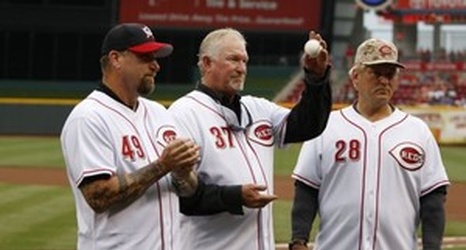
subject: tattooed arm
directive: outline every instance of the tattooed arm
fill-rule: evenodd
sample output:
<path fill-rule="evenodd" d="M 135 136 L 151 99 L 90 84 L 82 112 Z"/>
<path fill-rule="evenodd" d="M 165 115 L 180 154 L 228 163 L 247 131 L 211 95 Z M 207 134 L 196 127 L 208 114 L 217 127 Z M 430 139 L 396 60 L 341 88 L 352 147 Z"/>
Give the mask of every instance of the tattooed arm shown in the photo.
<path fill-rule="evenodd" d="M 194 171 L 190 170 L 188 170 L 184 172 L 174 171 L 173 170 L 171 174 L 172 178 L 172 184 L 175 189 L 176 192 L 179 196 L 184 197 L 190 196 L 194 194 L 198 186 L 198 179 L 197 175 Z"/>
<path fill-rule="evenodd" d="M 113 208 L 122 208 L 133 202 L 140 197 L 149 187 L 168 173 L 173 170 L 182 169 L 191 169 L 199 161 L 199 146 L 195 145 L 192 141 L 184 139 L 176 139 L 167 146 L 158 160 L 131 173 L 117 173 L 111 176 L 107 175 L 101 175 L 85 178 L 79 187 L 88 204 L 97 213 L 101 213 Z"/>
<path fill-rule="evenodd" d="M 168 170 L 164 168 L 162 164 L 157 162 L 148 165 L 130 174 L 118 173 L 112 176 L 106 175 L 101 175 L 85 178 L 79 187 L 90 207 L 97 213 L 102 213 L 113 207 L 123 207 L 130 204 L 138 198 L 154 183 L 168 173 Z"/>

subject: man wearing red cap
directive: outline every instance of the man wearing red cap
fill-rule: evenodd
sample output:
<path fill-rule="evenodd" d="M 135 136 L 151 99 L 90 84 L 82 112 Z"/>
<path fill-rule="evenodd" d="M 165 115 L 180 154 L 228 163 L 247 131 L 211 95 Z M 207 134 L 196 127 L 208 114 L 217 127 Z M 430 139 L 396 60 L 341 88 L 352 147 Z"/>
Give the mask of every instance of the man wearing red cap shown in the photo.
<path fill-rule="evenodd" d="M 177 138 L 178 133 L 171 117 L 163 106 L 140 96 L 151 93 L 155 88 L 155 77 L 160 68 L 156 58 L 168 56 L 174 48 L 169 44 L 157 42 L 150 28 L 141 24 L 122 24 L 114 27 L 107 34 L 103 42 L 101 59 L 102 79 L 101 85 L 75 107 L 65 122 L 61 136 L 61 144 L 69 179 L 76 202 L 78 229 L 78 250 L 110 250 L 159 249 L 168 250 L 179 249 L 178 228 L 178 199 L 176 195 L 191 195 L 197 187 L 197 177 L 192 171 L 192 166 L 199 161 L 199 147 L 190 140 Z"/>

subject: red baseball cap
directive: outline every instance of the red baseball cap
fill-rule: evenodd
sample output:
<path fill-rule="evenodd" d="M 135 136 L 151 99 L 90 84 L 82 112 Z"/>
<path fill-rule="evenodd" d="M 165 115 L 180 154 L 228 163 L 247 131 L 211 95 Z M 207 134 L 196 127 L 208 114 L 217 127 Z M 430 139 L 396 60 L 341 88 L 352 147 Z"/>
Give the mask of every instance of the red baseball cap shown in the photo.
<path fill-rule="evenodd" d="M 101 49 L 102 55 L 106 55 L 112 50 L 121 51 L 128 50 L 137 53 L 149 53 L 153 52 L 157 58 L 165 57 L 171 54 L 173 50 L 172 44 L 157 42 L 150 28 L 145 25 L 137 23 L 123 23 L 112 28 L 105 36 Z"/>

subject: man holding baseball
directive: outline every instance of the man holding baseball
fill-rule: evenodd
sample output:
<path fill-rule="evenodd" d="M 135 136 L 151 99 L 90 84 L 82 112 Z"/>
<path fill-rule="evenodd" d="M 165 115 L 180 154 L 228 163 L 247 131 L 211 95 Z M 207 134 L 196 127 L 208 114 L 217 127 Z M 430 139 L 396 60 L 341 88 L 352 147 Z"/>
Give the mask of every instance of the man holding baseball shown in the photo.
<path fill-rule="evenodd" d="M 196 168 L 200 181 L 199 187 L 193 196 L 181 198 L 182 224 L 181 233 L 184 237 L 182 249 L 216 250 L 220 249 L 275 250 L 271 201 L 277 198 L 273 190 L 273 153 L 275 145 L 282 146 L 287 143 L 303 141 L 318 136 L 325 127 L 331 107 L 331 90 L 329 82 L 330 65 L 325 41 L 317 34 L 311 31 L 309 39 L 316 39 L 322 47 L 317 57 L 312 58 L 304 54 L 302 59 L 305 75 L 303 80 L 306 86 L 300 101 L 291 111 L 262 98 L 239 95 L 244 87 L 247 70 L 248 56 L 245 39 L 239 31 L 227 27 L 210 32 L 202 41 L 198 55 L 198 66 L 202 77 L 194 90 L 171 104 L 169 110 L 175 117 L 182 131 L 190 136 L 201 148 L 201 160 Z"/>
<path fill-rule="evenodd" d="M 321 219 L 314 249 L 319 250 L 349 249 L 406 250 L 418 250 L 417 233 L 418 225 L 422 224 L 422 250 L 441 250 L 445 218 L 444 203 L 449 183 L 437 144 L 428 126 L 420 119 L 404 112 L 389 103 L 398 86 L 398 72 L 405 66 L 398 62 L 398 51 L 393 43 L 379 39 L 372 38 L 365 41 L 358 47 L 353 65 L 349 72 L 351 81 L 358 94 L 355 102 L 350 106 L 331 113 L 327 126 L 322 135 L 303 144 L 296 166 L 292 175 L 295 180 L 295 194 L 292 212 L 292 240 L 288 249 L 297 250 L 305 250 L 311 228 L 317 211 Z"/>
<path fill-rule="evenodd" d="M 190 140 L 177 138 L 178 132 L 171 116 L 163 106 L 153 101 L 140 97 L 152 92 L 156 86 L 154 78 L 160 69 L 157 58 L 168 56 L 174 48 L 169 44 L 157 42 L 150 28 L 141 24 L 132 23 L 117 25 L 108 32 L 102 44 L 101 65 L 103 76 L 99 87 L 78 104 L 67 118 L 61 134 L 61 143 L 69 179 L 75 199 L 78 225 L 78 250 L 131 250 L 140 249 L 179 250 L 178 199 L 176 195 L 191 195 L 197 187 L 197 177 L 191 170 L 199 159 L 199 147 Z"/>

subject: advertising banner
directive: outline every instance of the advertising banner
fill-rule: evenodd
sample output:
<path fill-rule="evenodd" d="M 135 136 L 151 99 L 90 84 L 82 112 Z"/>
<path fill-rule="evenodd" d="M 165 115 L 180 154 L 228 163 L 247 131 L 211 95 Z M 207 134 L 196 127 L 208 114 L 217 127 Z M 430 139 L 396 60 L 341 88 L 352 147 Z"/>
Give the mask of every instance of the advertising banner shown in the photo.
<path fill-rule="evenodd" d="M 441 108 L 427 108 L 405 107 L 404 110 L 420 118 L 426 122 L 433 133 L 437 140 L 441 144 L 466 144 L 466 109 L 462 108 L 447 108 L 449 107 Z"/>
<path fill-rule="evenodd" d="M 318 28 L 319 24 L 321 9 L 321 0 L 207 0 L 120 0 L 120 22 L 138 22 L 143 23 L 149 26 L 171 28 L 202 29 L 207 29 L 223 27 L 231 27 L 246 30 L 300 31 L 307 31 Z"/>
<path fill-rule="evenodd" d="M 395 9 L 402 9 L 417 10 L 421 9 L 428 10 L 452 10 L 465 9 L 466 11 L 466 1 L 464 0 L 397 0 L 397 3 Z"/>

